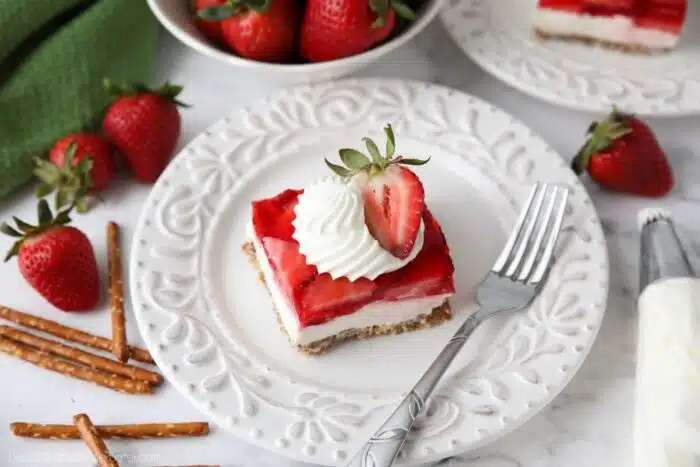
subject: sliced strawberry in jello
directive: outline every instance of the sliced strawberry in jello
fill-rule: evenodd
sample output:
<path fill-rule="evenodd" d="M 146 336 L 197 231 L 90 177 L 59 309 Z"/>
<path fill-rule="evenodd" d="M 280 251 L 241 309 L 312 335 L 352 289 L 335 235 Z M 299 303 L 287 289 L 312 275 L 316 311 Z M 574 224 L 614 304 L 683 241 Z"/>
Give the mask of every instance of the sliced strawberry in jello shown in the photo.
<path fill-rule="evenodd" d="M 430 212 L 426 209 L 423 214 L 423 221 L 425 225 L 424 242 L 423 248 L 415 259 L 399 270 L 379 276 L 375 281 L 379 288 L 378 298 L 382 300 L 400 300 L 442 294 L 454 293 L 453 275 L 454 267 L 442 232 L 439 225 Z"/>
<path fill-rule="evenodd" d="M 290 302 L 296 303 L 303 288 L 310 283 L 317 274 L 317 269 L 311 265 L 307 265 L 304 256 L 299 253 L 299 246 L 297 242 L 284 240 L 272 237 L 264 237 L 262 242 L 266 255 L 271 264 L 273 270 L 276 274 L 278 279 L 278 284 L 285 294 Z"/>
<path fill-rule="evenodd" d="M 289 190 L 278 196 L 253 203 L 253 217 L 256 223 L 256 232 L 266 232 L 272 235 L 261 239 L 266 254 L 271 264 L 279 285 L 291 306 L 295 309 L 302 327 L 321 324 L 339 316 L 350 314 L 374 301 L 411 299 L 454 292 L 453 274 L 454 269 L 444 235 L 438 223 L 428 210 L 424 209 L 422 218 L 425 226 L 423 248 L 416 258 L 403 268 L 380 276 L 373 281 L 362 278 L 354 282 L 344 278 L 333 280 L 329 274 L 318 275 L 315 267 L 307 264 L 304 256 L 299 253 L 298 243 L 291 238 L 293 216 L 282 215 L 289 211 L 289 206 L 295 206 L 299 191 Z"/>
<path fill-rule="evenodd" d="M 307 325 L 320 324 L 332 318 L 348 313 L 369 303 L 377 286 L 373 281 L 362 278 L 352 282 L 345 278 L 332 279 L 328 273 L 319 275 L 302 291 L 299 312 L 300 321 Z"/>
<path fill-rule="evenodd" d="M 566 12 L 592 15 L 597 16 L 608 16 L 623 15 L 634 20 L 636 26 L 647 29 L 655 29 L 679 35 L 684 23 L 687 9 L 687 0 L 540 0 L 537 8 L 550 9 Z"/>
<path fill-rule="evenodd" d="M 258 201 L 252 202 L 253 224 L 255 230 L 256 236 L 260 238 L 267 237 L 274 237 L 285 240 L 292 240 L 293 229 L 292 222 L 295 217 L 294 209 L 298 202 L 298 196 L 303 192 L 300 190 L 294 190 L 288 189 L 274 197 Z"/>
<path fill-rule="evenodd" d="M 444 236 L 439 225 L 425 206 L 423 186 L 416 174 L 405 166 L 420 166 L 430 161 L 399 156 L 394 157 L 395 144 L 392 126 L 386 126 L 386 154 L 382 155 L 372 139 L 364 138 L 369 153 L 369 157 L 356 150 L 344 149 L 340 151 L 340 158 L 346 168 L 325 160 L 329 167 L 339 176 L 358 184 L 362 191 L 365 223 L 370 233 L 385 250 L 400 258 L 406 258 L 412 253 L 422 220 L 424 225 L 423 246 L 415 258 L 402 268 L 379 276 L 374 280 L 363 278 L 352 281 L 344 277 L 333 279 L 329 273 L 318 274 L 317 268 L 306 264 L 306 257 L 299 253 L 299 243 L 293 239 L 295 210 L 301 190 L 287 190 L 274 197 L 253 202 L 253 221 L 257 238 L 261 240 L 279 286 L 286 296 L 289 304 L 296 312 L 302 327 L 322 324 L 337 317 L 354 313 L 370 303 L 381 301 L 398 301 L 454 292 L 453 275 L 454 269 Z"/>
<path fill-rule="evenodd" d="M 537 8 L 544 9 L 549 9 L 573 13 L 581 13 L 585 12 L 586 8 L 582 0 L 540 0 Z"/>
<path fill-rule="evenodd" d="M 676 35 L 680 35 L 685 22 L 687 7 L 687 0 L 654 0 L 648 2 L 646 8 L 635 20 L 636 25 L 645 29 L 653 29 L 662 31 Z"/>

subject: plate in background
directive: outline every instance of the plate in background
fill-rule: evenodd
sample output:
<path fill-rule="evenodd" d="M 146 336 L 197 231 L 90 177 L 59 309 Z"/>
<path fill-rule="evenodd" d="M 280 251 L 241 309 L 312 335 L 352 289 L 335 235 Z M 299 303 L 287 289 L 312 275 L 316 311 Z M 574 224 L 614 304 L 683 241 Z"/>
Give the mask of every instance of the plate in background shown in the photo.
<path fill-rule="evenodd" d="M 667 54 L 652 56 L 639 56 L 571 42 L 539 40 L 533 33 L 531 18 L 538 0 L 450 0 L 441 11 L 441 19 L 451 37 L 464 52 L 489 73 L 511 86 L 534 97 L 559 105 L 578 110 L 607 113 L 614 104 L 623 110 L 641 115 L 666 116 L 679 116 L 700 114 L 700 3 L 691 0 L 682 39 L 677 49 Z"/>

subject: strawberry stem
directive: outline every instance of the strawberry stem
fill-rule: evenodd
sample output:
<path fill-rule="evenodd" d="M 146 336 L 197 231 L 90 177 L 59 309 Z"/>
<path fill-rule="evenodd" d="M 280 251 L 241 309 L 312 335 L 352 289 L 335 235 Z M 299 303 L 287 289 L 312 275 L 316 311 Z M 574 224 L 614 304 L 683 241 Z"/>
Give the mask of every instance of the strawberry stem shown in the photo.
<path fill-rule="evenodd" d="M 36 191 L 37 198 L 43 198 L 55 191 L 55 209 L 60 209 L 71 203 L 71 206 L 77 206 L 77 211 L 83 213 L 87 211 L 87 205 L 85 200 L 93 183 L 91 176 L 93 161 L 92 156 L 87 155 L 79 160 L 77 164 L 73 167 L 77 146 L 75 140 L 72 140 L 66 149 L 64 162 L 62 167 L 58 167 L 52 163 L 36 157 L 34 175 L 42 182 Z"/>
<path fill-rule="evenodd" d="M 401 156 L 394 157 L 396 145 L 394 133 L 390 123 L 383 129 L 387 137 L 386 148 L 386 154 L 382 155 L 376 143 L 370 137 L 364 137 L 362 140 L 365 144 L 370 155 L 371 159 L 361 152 L 355 149 L 345 148 L 339 150 L 340 159 L 345 165 L 345 167 L 334 164 L 325 159 L 325 161 L 329 168 L 338 175 L 342 177 L 349 177 L 361 172 L 365 172 L 372 176 L 380 174 L 388 167 L 395 164 L 400 164 L 417 166 L 426 164 L 430 160 L 430 156 L 426 160 L 410 158 L 405 158 Z"/>
<path fill-rule="evenodd" d="M 67 225 L 71 220 L 69 214 L 73 208 L 72 204 L 68 209 L 59 211 L 54 218 L 48 203 L 44 198 L 38 201 L 37 210 L 38 225 L 34 226 L 12 216 L 17 228 L 14 228 L 4 222 L 0 226 L 0 232 L 17 239 L 3 260 L 6 262 L 14 256 L 18 254 L 24 242 L 30 238 L 41 234 L 52 228 Z"/>
<path fill-rule="evenodd" d="M 223 21 L 240 14 L 251 10 L 260 13 L 264 13 L 268 12 L 271 6 L 271 2 L 276 0 L 230 0 L 221 5 L 212 6 L 200 8 L 196 10 L 195 15 L 200 19 L 207 21 Z"/>
<path fill-rule="evenodd" d="M 591 158 L 598 153 L 609 149 L 614 141 L 630 134 L 632 130 L 627 122 L 629 116 L 621 113 L 616 109 L 612 109 L 614 110 L 603 120 L 599 122 L 593 122 L 589 127 L 587 133 L 588 139 L 573 159 L 571 165 L 572 170 L 579 176 L 586 171 L 590 163 Z"/>
<path fill-rule="evenodd" d="M 400 0 L 391 0 L 391 7 L 396 13 L 400 17 L 409 20 L 413 21 L 417 18 L 417 14 L 406 4 Z"/>
<path fill-rule="evenodd" d="M 372 28 L 380 28 L 385 26 L 386 22 L 386 18 L 390 10 L 394 10 L 399 17 L 410 20 L 414 20 L 417 16 L 415 12 L 406 4 L 401 0 L 369 0 L 369 7 L 378 16 L 372 24 Z"/>
<path fill-rule="evenodd" d="M 116 97 L 131 96 L 137 96 L 143 94 L 154 94 L 171 101 L 181 107 L 187 108 L 191 107 L 190 105 L 178 100 L 177 98 L 184 88 L 178 85 L 173 85 L 167 82 L 160 87 L 155 89 L 150 88 L 143 83 L 115 84 L 110 78 L 105 78 L 103 82 L 103 86 L 105 90 Z"/>

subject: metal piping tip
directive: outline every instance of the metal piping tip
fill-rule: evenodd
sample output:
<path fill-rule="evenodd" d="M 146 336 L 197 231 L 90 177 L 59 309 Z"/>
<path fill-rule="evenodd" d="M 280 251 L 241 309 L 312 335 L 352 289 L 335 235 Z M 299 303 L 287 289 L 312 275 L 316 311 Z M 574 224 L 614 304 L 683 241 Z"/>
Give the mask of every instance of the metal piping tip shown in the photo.
<path fill-rule="evenodd" d="M 671 219 L 671 216 L 669 212 L 665 210 L 657 208 L 646 208 L 638 211 L 638 223 L 640 230 L 646 225 L 654 222 L 661 221 L 667 221 Z"/>
<path fill-rule="evenodd" d="M 664 278 L 679 277 L 695 277 L 695 273 L 689 259 L 685 248 L 679 238 L 670 214 L 665 211 L 657 209 L 644 209 L 637 214 L 641 231 L 640 258 L 640 293 L 650 284 Z"/>

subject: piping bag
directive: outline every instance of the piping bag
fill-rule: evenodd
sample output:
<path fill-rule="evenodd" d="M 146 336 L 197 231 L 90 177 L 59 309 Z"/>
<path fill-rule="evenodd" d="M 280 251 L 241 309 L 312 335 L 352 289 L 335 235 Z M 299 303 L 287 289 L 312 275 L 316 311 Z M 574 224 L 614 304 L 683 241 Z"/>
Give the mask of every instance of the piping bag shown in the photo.
<path fill-rule="evenodd" d="M 662 211 L 644 210 L 639 213 L 641 231 L 640 266 L 640 294 L 638 299 L 639 327 L 637 355 L 634 427 L 634 467 L 700 467 L 700 279 L 696 277 L 685 249 L 678 236 L 670 215 Z"/>

